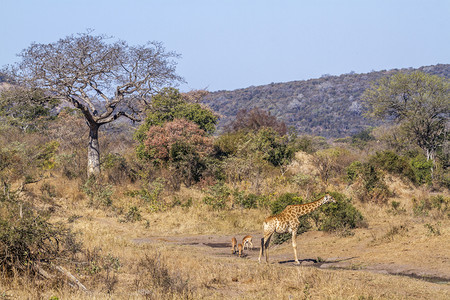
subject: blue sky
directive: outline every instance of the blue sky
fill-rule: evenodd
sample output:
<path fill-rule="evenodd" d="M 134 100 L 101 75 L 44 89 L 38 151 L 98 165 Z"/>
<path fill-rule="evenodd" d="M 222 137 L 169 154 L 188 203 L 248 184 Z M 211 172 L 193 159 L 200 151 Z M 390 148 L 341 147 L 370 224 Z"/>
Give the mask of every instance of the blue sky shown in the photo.
<path fill-rule="evenodd" d="M 115 0 L 0 0 L 0 66 L 13 63 L 17 60 L 16 54 L 33 42 L 50 43 L 71 34 L 86 32 L 87 28 L 95 29 L 95 34 L 107 34 L 124 40 L 131 44 L 142 44 L 153 40 L 163 42 L 167 50 L 174 51 L 182 55 L 178 62 L 177 72 L 188 82 L 180 86 L 182 91 L 205 88 L 211 91 L 236 89 L 271 83 L 316 78 L 324 74 L 338 75 L 352 71 L 363 73 L 378 70 L 450 63 L 450 0 L 283 0 L 221 0 L 140 0 L 119 1 Z"/>

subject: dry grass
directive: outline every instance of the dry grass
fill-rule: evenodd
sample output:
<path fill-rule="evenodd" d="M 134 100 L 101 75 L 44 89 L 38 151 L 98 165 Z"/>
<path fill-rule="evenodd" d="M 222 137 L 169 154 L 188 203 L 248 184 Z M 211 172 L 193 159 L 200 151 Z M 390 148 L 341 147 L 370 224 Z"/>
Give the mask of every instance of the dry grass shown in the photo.
<path fill-rule="evenodd" d="M 161 238 L 139 243 L 132 240 L 155 237 L 174 237 L 209 235 L 218 241 L 229 240 L 224 235 L 241 237 L 246 234 L 253 234 L 256 247 L 259 239 L 262 221 L 270 212 L 260 209 L 241 209 L 214 211 L 202 203 L 203 192 L 195 189 L 182 189 L 176 196 L 183 201 L 193 199 L 190 207 L 177 206 L 156 212 L 144 201 L 127 195 L 126 191 L 137 188 L 132 186 L 115 189 L 111 207 L 94 208 L 89 206 L 89 199 L 79 190 L 80 182 L 65 180 L 57 177 L 48 179 L 47 183 L 56 187 L 55 210 L 53 220 L 66 222 L 78 232 L 85 248 L 92 252 L 98 251 L 98 256 L 116 258 L 120 263 L 120 267 L 108 270 L 104 268 L 94 275 L 71 269 L 91 292 L 84 293 L 63 284 L 41 280 L 31 282 L 25 277 L 17 276 L 9 280 L 0 279 L 0 299 L 49 299 L 53 296 L 63 299 L 264 299 L 448 299 L 450 295 L 450 286 L 407 277 L 384 274 L 388 272 L 450 278 L 450 221 L 445 218 L 437 219 L 433 216 L 415 216 L 412 211 L 412 197 L 429 197 L 429 193 L 424 190 L 416 190 L 397 181 L 390 182 L 396 191 L 395 201 L 405 210 L 396 214 L 392 213 L 389 206 L 384 207 L 370 203 L 354 203 L 366 218 L 369 227 L 354 230 L 354 235 L 343 237 L 339 235 L 315 231 L 307 232 L 297 238 L 300 260 L 317 260 L 323 262 L 322 268 L 276 263 L 281 261 L 292 260 L 292 248 L 290 242 L 270 248 L 271 264 L 257 264 L 257 250 L 249 252 L 243 259 L 230 255 L 229 249 L 218 250 L 207 246 L 168 242 Z M 124 222 L 124 216 L 131 206 L 139 207 L 140 220 L 133 222 Z M 40 183 L 28 186 L 29 191 L 39 195 Z M 286 185 L 284 189 L 280 187 L 273 193 L 279 193 L 293 188 Z M 163 199 L 169 204 L 173 196 L 167 196 Z M 429 226 L 438 230 L 439 234 L 433 233 Z M 343 187 L 333 186 L 334 189 L 344 191 Z"/>

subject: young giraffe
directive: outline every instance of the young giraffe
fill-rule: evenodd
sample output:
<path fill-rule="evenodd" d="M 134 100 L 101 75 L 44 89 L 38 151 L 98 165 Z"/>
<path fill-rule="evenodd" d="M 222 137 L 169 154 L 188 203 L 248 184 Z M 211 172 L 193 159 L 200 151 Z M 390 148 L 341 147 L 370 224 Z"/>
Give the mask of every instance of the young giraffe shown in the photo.
<path fill-rule="evenodd" d="M 259 258 L 259 263 L 265 250 L 266 263 L 268 263 L 268 248 L 270 239 L 275 232 L 280 234 L 288 232 L 292 234 L 292 244 L 294 252 L 295 263 L 299 264 L 297 255 L 296 238 L 298 228 L 300 224 L 299 217 L 308 214 L 327 202 L 337 202 L 328 194 L 320 199 L 310 203 L 297 205 L 289 205 L 280 213 L 276 215 L 267 217 L 264 222 L 263 226 L 264 228 L 263 237 L 261 240 L 261 246 Z"/>

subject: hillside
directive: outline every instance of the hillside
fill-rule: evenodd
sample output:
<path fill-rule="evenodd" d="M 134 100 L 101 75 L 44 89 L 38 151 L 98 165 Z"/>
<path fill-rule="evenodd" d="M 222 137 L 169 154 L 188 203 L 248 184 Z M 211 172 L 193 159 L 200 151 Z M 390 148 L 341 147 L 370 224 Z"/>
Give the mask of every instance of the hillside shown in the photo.
<path fill-rule="evenodd" d="M 385 70 L 363 74 L 345 74 L 338 76 L 332 76 L 324 75 L 320 78 L 303 81 L 295 81 L 283 83 L 273 83 L 268 85 L 256 86 L 230 91 L 221 91 L 213 92 L 205 98 L 204 102 L 221 115 L 219 131 L 228 123 L 233 120 L 237 112 L 241 109 L 250 109 L 256 107 L 268 110 L 289 126 L 294 126 L 300 134 L 311 134 L 332 138 L 348 136 L 359 132 L 370 126 L 378 125 L 375 121 L 364 118 L 360 100 L 361 96 L 371 83 L 384 76 L 390 75 L 398 71 L 410 71 L 416 69 L 394 69 L 389 71 Z M 438 65 L 422 67 L 417 70 L 432 74 L 450 78 L 450 64 L 438 64 Z"/>

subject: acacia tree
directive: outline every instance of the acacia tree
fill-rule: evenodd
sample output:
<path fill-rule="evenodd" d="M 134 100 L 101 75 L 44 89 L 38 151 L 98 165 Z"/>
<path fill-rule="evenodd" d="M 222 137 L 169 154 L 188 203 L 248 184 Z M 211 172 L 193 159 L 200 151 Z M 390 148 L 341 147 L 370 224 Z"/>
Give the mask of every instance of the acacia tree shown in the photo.
<path fill-rule="evenodd" d="M 167 52 L 160 42 L 149 42 L 143 45 L 131 46 L 122 40 L 115 41 L 111 38 L 103 35 L 93 35 L 89 32 L 80 34 L 68 36 L 56 42 L 49 44 L 40 44 L 34 43 L 19 54 L 21 61 L 7 68 L 8 72 L 18 85 L 32 89 L 45 89 L 49 98 L 62 100 L 68 102 L 81 111 L 89 128 L 88 161 L 87 171 L 89 175 L 97 175 L 100 171 L 100 152 L 98 138 L 98 133 L 100 126 L 115 121 L 120 117 L 124 117 L 134 121 L 140 121 L 142 111 L 147 104 L 148 99 L 162 88 L 184 80 L 175 73 L 176 63 L 174 59 L 180 56 L 173 52 Z"/>
<path fill-rule="evenodd" d="M 448 128 L 450 113 L 450 98 L 449 96 L 450 84 L 449 80 L 441 77 L 420 72 L 414 72 L 409 74 L 405 73 L 397 73 L 390 77 L 380 79 L 377 83 L 367 90 L 363 96 L 363 100 L 368 110 L 368 115 L 377 118 L 389 119 L 398 122 L 400 126 L 409 137 L 426 153 L 427 159 L 434 162 L 436 151 L 448 138 Z"/>

